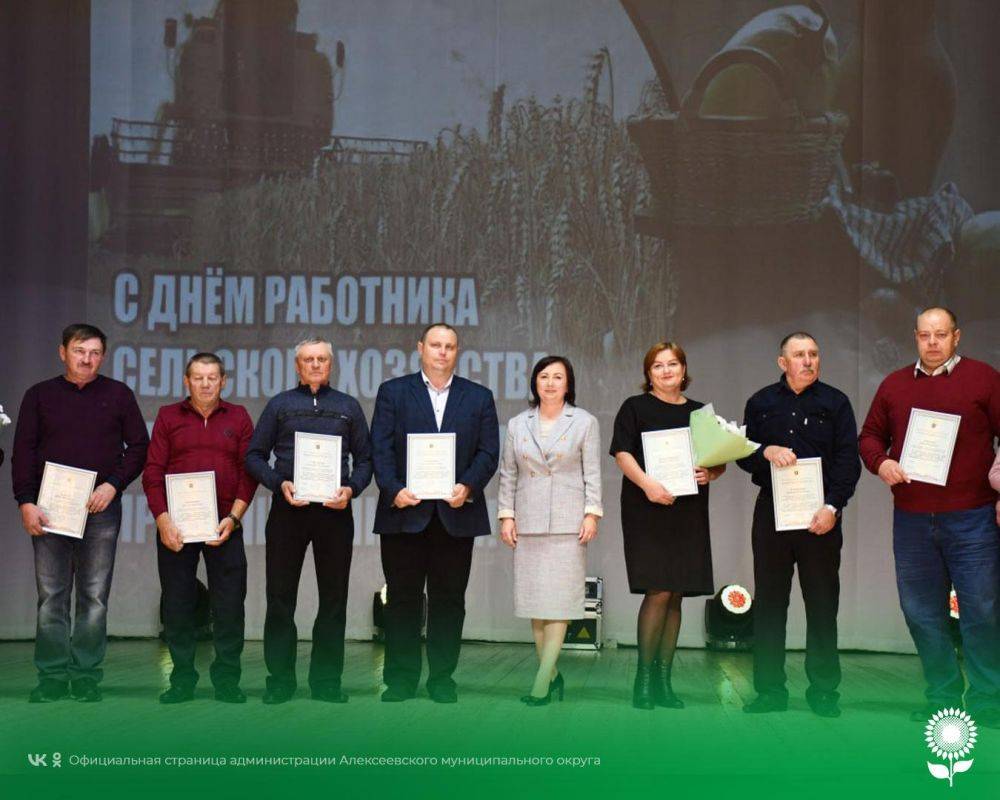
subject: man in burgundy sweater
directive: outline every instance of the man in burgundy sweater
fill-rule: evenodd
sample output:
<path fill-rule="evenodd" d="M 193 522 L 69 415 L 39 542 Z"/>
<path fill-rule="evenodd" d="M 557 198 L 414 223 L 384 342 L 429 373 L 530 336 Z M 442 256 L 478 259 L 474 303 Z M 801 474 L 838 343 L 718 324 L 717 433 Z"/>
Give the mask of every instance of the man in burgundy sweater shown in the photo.
<path fill-rule="evenodd" d="M 244 634 L 247 569 L 241 520 L 258 486 L 242 466 L 254 428 L 245 407 L 220 400 L 226 379 L 223 363 L 215 353 L 197 353 L 187 363 L 184 382 L 190 397 L 180 402 L 162 407 L 156 417 L 142 482 L 147 501 L 158 528 L 157 560 L 162 592 L 161 606 L 165 637 L 173 662 L 169 688 L 160 697 L 160 703 L 175 704 L 192 700 L 199 675 L 195 668 L 195 615 L 197 599 L 197 571 L 200 555 L 205 558 L 212 615 L 215 658 L 209 670 L 217 701 L 242 704 L 247 698 L 239 687 Z M 168 510 L 165 477 L 169 474 L 214 471 L 219 519 L 218 538 L 205 542 L 186 541 Z"/>
<path fill-rule="evenodd" d="M 13 489 L 25 529 L 32 537 L 38 596 L 38 611 L 34 658 L 40 683 L 29 695 L 29 702 L 51 702 L 68 696 L 71 681 L 73 698 L 83 702 L 100 702 L 101 664 L 105 655 L 107 608 L 121 517 L 121 493 L 141 472 L 149 440 L 145 423 L 133 393 L 125 384 L 98 374 L 106 352 L 106 337 L 97 327 L 76 323 L 65 328 L 58 354 L 65 365 L 64 375 L 33 385 L 24 395 L 17 422 L 12 461 Z M 82 540 L 44 531 L 47 519 L 36 503 L 46 461 L 97 472 L 95 488 L 88 502 L 88 519 Z M 71 623 L 70 607 L 75 585 L 76 602 L 75 623 Z"/>
<path fill-rule="evenodd" d="M 911 714 L 914 721 L 924 721 L 939 708 L 962 706 L 962 698 L 980 726 L 1000 727 L 1000 537 L 993 508 L 997 495 L 987 479 L 994 456 L 994 440 L 1000 433 L 1000 374 L 988 364 L 958 355 L 956 350 L 961 334 L 954 314 L 946 308 L 932 307 L 918 315 L 915 334 L 919 357 L 916 363 L 888 375 L 877 391 L 859 437 L 860 453 L 865 466 L 892 488 L 894 498 L 893 545 L 900 603 L 924 669 L 927 705 Z M 911 480 L 899 463 L 911 410 L 915 408 L 961 416 L 945 486 Z M 949 589 L 954 585 L 958 599 L 968 693 L 949 632 Z"/>

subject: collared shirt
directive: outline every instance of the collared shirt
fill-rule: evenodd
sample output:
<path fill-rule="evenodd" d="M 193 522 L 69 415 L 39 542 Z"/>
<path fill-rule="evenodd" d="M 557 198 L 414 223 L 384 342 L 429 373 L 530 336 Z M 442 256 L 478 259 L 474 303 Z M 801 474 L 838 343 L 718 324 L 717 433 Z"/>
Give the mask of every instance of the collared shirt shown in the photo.
<path fill-rule="evenodd" d="M 932 371 L 928 372 L 918 357 L 914 370 L 914 377 L 918 377 L 922 375 L 933 377 L 943 374 L 951 375 L 952 372 L 961 359 L 961 356 L 956 353 L 944 363 Z"/>
<path fill-rule="evenodd" d="M 258 484 L 245 470 L 243 464 L 253 431 L 251 419 L 243 406 L 220 401 L 218 406 L 206 419 L 188 400 L 164 406 L 157 413 L 142 480 L 149 508 L 154 518 L 167 510 L 165 479 L 167 474 L 214 471 L 219 517 L 223 517 L 231 511 L 234 501 L 238 499 L 250 504 Z"/>
<path fill-rule="evenodd" d="M 442 421 L 454 375 L 453 372 L 445 385 L 442 389 L 437 389 L 430 380 L 428 376 L 421 369 L 421 376 L 424 384 L 427 388 L 433 409 L 438 430 L 441 429 Z"/>
<path fill-rule="evenodd" d="M 797 394 L 788 386 L 784 375 L 779 381 L 757 392 L 747 401 L 744 417 L 748 438 L 762 445 L 755 453 L 737 462 L 740 467 L 751 474 L 754 483 L 766 491 L 771 492 L 770 464 L 762 455 L 766 447 L 774 445 L 790 448 L 798 458 L 821 457 L 826 503 L 841 511 L 853 494 L 861 472 L 861 465 L 858 454 L 856 422 L 850 402 L 844 393 L 820 381 L 815 382 Z"/>
<path fill-rule="evenodd" d="M 308 385 L 301 384 L 296 388 L 285 391 L 270 399 L 258 420 L 246 457 L 246 470 L 257 480 L 274 493 L 280 493 L 282 482 L 294 478 L 294 443 L 296 431 L 342 436 L 341 485 L 351 487 L 354 497 L 358 497 L 370 482 L 372 474 L 371 442 L 366 418 L 357 399 L 323 384 L 314 395 Z M 273 468 L 269 463 L 272 451 L 275 459 Z"/>
<path fill-rule="evenodd" d="M 61 376 L 35 384 L 26 391 L 18 416 L 13 448 L 12 469 L 14 494 L 18 504 L 36 503 L 46 461 L 98 472 L 95 486 L 108 482 L 120 493 L 140 474 L 145 460 L 149 439 L 145 422 L 133 392 L 126 384 L 99 374 L 94 380 L 80 387 Z"/>

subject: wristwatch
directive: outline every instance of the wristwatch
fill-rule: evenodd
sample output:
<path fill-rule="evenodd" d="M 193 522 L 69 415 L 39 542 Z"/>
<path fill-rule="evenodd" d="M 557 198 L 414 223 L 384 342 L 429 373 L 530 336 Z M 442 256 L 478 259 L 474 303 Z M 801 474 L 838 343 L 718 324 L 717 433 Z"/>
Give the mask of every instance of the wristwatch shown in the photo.
<path fill-rule="evenodd" d="M 226 515 L 227 518 L 233 521 L 233 532 L 236 532 L 242 530 L 242 525 L 241 520 L 231 513 Z"/>

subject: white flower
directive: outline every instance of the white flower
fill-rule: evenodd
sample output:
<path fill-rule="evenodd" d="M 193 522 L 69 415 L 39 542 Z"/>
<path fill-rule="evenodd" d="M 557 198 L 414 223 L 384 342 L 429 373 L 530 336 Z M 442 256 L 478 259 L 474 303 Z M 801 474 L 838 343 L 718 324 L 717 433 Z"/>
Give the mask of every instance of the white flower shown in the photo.
<path fill-rule="evenodd" d="M 977 730 L 974 720 L 966 713 L 960 709 L 943 709 L 936 712 L 929 720 L 925 730 L 927 745 L 938 758 L 957 759 L 965 756 L 974 748 L 977 738 Z"/>
<path fill-rule="evenodd" d="M 2 404 L 0 406 L 0 428 L 6 427 L 11 424 L 11 418 L 4 413 Z"/>

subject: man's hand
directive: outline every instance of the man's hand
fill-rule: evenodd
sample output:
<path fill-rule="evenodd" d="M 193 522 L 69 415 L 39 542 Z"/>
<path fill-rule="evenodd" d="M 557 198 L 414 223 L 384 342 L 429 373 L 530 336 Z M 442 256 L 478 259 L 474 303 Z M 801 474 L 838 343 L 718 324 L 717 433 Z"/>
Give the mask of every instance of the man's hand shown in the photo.
<path fill-rule="evenodd" d="M 117 494 L 117 490 L 109 483 L 105 482 L 98 486 L 91 495 L 87 504 L 87 509 L 89 513 L 99 513 L 105 510 Z"/>
<path fill-rule="evenodd" d="M 676 499 L 660 482 L 650 479 L 643 488 L 647 498 L 651 502 L 666 505 L 672 505 Z"/>
<path fill-rule="evenodd" d="M 345 508 L 350 500 L 353 496 L 353 489 L 348 486 L 341 486 L 337 495 L 331 500 L 323 502 L 323 507 L 335 510 L 341 510 Z"/>
<path fill-rule="evenodd" d="M 422 501 L 408 489 L 404 487 L 397 494 L 392 505 L 400 509 L 417 505 Z"/>
<path fill-rule="evenodd" d="M 817 535 L 823 535 L 829 532 L 833 528 L 836 523 L 836 515 L 828 508 L 824 506 L 815 513 L 812 519 L 808 530 Z"/>
<path fill-rule="evenodd" d="M 173 521 L 168 512 L 163 512 L 156 518 L 156 522 L 161 542 L 168 549 L 174 552 L 180 552 L 184 545 L 182 535 L 179 529 Z"/>
<path fill-rule="evenodd" d="M 448 505 L 453 508 L 461 508 L 467 500 L 471 492 L 471 488 L 469 486 L 462 484 L 456 484 L 454 487 L 452 496 L 447 501 Z"/>
<path fill-rule="evenodd" d="M 785 467 L 794 465 L 798 460 L 793 450 L 785 447 L 774 445 L 764 448 L 763 455 L 766 460 L 778 467 Z"/>
<path fill-rule="evenodd" d="M 598 531 L 598 517 L 592 514 L 585 514 L 578 536 L 580 544 L 586 544 L 596 538 Z"/>
<path fill-rule="evenodd" d="M 235 528 L 235 524 L 232 519 L 227 514 L 220 522 L 215 531 L 219 534 L 218 538 L 204 542 L 205 545 L 216 547 L 222 544 L 229 539 Z"/>
<path fill-rule="evenodd" d="M 517 534 L 515 521 L 512 517 L 501 520 L 500 535 L 501 541 L 512 549 L 516 548 L 517 538 Z"/>
<path fill-rule="evenodd" d="M 890 459 L 886 459 L 880 466 L 878 470 L 878 475 L 880 479 L 890 487 L 903 482 L 910 484 L 911 480 L 897 461 Z"/>
<path fill-rule="evenodd" d="M 281 486 L 282 494 L 289 505 L 296 507 L 304 507 L 309 505 L 309 501 L 296 499 L 294 498 L 295 488 L 293 482 L 287 480 L 282 482 Z"/>
<path fill-rule="evenodd" d="M 23 527 L 31 536 L 38 536 L 45 535 L 45 531 L 41 530 L 43 525 L 48 525 L 48 519 L 38 506 L 33 503 L 25 503 L 20 506 Z"/>

